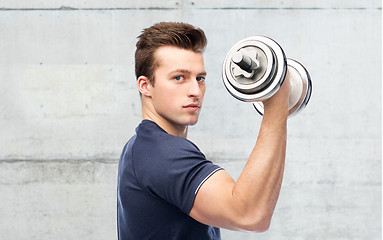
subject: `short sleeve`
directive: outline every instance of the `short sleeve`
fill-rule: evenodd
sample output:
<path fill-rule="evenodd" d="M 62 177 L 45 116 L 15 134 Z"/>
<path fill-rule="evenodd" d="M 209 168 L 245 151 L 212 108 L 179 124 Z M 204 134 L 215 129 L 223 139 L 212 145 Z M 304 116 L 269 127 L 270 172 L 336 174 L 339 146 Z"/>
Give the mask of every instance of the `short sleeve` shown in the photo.
<path fill-rule="evenodd" d="M 186 139 L 169 135 L 158 139 L 146 139 L 146 145 L 137 143 L 137 147 L 133 148 L 134 160 L 134 168 L 136 176 L 143 189 L 158 199 L 162 199 L 175 206 L 185 213 L 189 214 L 194 203 L 195 198 L 200 186 L 213 174 L 222 168 L 207 160 L 197 147 L 193 143 Z M 138 153 L 141 156 L 137 157 Z"/>

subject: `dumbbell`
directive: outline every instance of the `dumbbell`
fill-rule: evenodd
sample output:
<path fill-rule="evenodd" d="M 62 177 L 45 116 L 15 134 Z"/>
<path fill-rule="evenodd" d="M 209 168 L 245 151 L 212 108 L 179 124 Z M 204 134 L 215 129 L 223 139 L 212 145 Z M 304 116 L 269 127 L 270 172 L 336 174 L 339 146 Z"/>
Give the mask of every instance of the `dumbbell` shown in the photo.
<path fill-rule="evenodd" d="M 289 104 L 289 117 L 293 116 L 306 107 L 310 99 L 312 90 L 312 84 L 310 76 L 305 67 L 297 61 L 286 57 L 284 52 L 278 43 L 269 37 L 261 36 L 253 36 L 239 41 L 230 49 L 223 63 L 222 78 L 225 86 L 231 95 L 240 100 L 246 102 L 251 102 L 259 114 L 263 115 L 264 110 L 262 101 L 271 97 L 279 90 L 285 79 L 287 72 L 289 72 L 290 91 Z"/>

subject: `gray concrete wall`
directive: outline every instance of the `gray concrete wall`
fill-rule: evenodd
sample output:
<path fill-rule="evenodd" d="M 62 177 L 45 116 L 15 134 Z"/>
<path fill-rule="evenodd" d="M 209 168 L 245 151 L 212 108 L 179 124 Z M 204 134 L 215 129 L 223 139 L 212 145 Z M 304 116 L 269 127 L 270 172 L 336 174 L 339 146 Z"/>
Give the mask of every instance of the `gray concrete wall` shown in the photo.
<path fill-rule="evenodd" d="M 381 151 L 382 29 L 381 1 L 302 1 L 222 1 L 210 0 L 128 1 L 28 0 L 10 1 L 0 0 L 0 238 L 5 240 L 24 239 L 116 239 L 116 178 L 118 159 L 122 148 L 140 121 L 140 105 L 135 83 L 133 64 L 134 46 L 141 29 L 159 21 L 184 21 L 202 27 L 210 40 L 205 56 L 208 74 L 206 99 L 199 123 L 190 129 L 190 138 L 204 151 L 208 158 L 221 165 L 234 177 L 238 176 L 252 147 L 255 143 L 261 119 L 249 104 L 237 101 L 226 92 L 220 77 L 222 60 L 233 44 L 242 38 L 258 34 L 270 36 L 280 43 L 288 56 L 300 60 L 310 71 L 313 81 L 313 94 L 308 106 L 301 114 L 289 120 L 288 146 L 285 176 L 280 197 L 270 230 L 263 234 L 221 231 L 224 239 L 382 239 Z"/>

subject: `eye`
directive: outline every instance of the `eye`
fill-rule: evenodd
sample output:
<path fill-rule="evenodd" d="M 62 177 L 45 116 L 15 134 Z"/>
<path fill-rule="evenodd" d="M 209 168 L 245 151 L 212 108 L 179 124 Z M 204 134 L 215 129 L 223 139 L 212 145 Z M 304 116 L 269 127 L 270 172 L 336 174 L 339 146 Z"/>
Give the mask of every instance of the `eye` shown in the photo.
<path fill-rule="evenodd" d="M 205 77 L 201 76 L 199 76 L 195 79 L 200 82 L 205 81 Z"/>
<path fill-rule="evenodd" d="M 173 78 L 177 81 L 179 81 L 183 80 L 183 76 L 176 76 Z"/>

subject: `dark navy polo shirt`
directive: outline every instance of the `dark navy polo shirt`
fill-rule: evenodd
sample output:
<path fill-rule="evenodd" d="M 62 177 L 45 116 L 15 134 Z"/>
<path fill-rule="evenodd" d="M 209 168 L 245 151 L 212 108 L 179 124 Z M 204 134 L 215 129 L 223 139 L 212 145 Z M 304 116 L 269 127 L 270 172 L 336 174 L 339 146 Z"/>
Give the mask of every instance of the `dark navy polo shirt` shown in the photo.
<path fill-rule="evenodd" d="M 200 223 L 189 216 L 197 193 L 204 181 L 221 168 L 206 159 L 197 146 L 187 139 L 168 134 L 154 122 L 144 119 L 136 129 L 136 133 L 128 142 L 124 148 L 119 162 L 117 198 L 118 232 L 120 240 L 170 239 L 191 239 L 195 240 L 214 239 L 220 239 L 220 232 L 217 228 Z"/>

